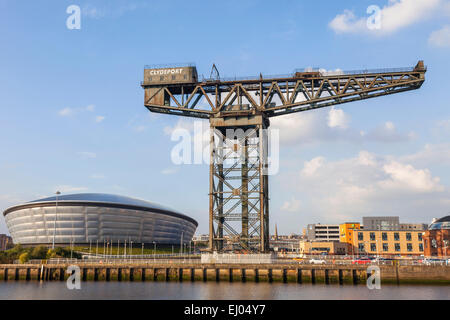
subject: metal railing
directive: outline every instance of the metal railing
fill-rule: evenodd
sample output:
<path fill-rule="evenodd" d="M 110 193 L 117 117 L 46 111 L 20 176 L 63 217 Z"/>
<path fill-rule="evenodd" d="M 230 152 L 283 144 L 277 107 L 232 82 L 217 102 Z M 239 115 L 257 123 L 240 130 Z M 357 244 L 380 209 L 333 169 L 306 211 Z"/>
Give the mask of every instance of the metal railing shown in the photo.
<path fill-rule="evenodd" d="M 159 64 L 154 64 L 146 65 L 145 64 L 144 69 L 156 69 L 171 68 L 190 67 L 196 67 L 196 64 L 191 62 L 186 63 L 186 62 L 184 63 L 177 63 Z"/>
<path fill-rule="evenodd" d="M 223 264 L 239 264 L 244 265 L 248 264 L 253 265 L 257 264 L 284 265 L 314 265 L 318 266 L 323 265 L 334 266 L 383 265 L 393 265 L 397 264 L 401 266 L 445 266 L 450 267 L 449 260 L 410 260 L 371 260 L 367 261 L 357 260 L 335 259 L 322 259 L 318 258 L 304 259 L 273 259 L 269 262 L 264 258 L 259 260 L 255 258 L 248 260 L 223 260 L 220 262 L 203 262 L 197 257 L 192 257 L 161 259 L 125 259 L 121 258 L 89 259 L 54 259 L 42 260 L 38 259 L 30 260 L 25 264 L 42 265 L 50 264 L 59 265 L 66 265 L 70 264 L 83 265 L 168 265 L 177 265 L 181 264 L 192 265 Z M 20 264 L 19 261 L 15 261 L 14 264 Z"/>

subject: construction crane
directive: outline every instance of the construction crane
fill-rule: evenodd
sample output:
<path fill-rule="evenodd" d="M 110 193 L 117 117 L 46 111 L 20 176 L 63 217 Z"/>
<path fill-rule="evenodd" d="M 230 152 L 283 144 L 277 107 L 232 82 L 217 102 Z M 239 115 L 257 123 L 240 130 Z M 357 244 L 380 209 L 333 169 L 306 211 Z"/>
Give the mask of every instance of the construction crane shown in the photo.
<path fill-rule="evenodd" d="M 269 252 L 269 223 L 268 138 L 266 132 L 270 125 L 269 118 L 282 115 L 310 110 L 417 89 L 424 83 L 426 69 L 422 60 L 415 67 L 405 68 L 328 72 L 321 70 L 310 69 L 296 70 L 291 74 L 272 76 L 262 76 L 239 78 L 221 78 L 214 64 L 210 77 L 199 79 L 195 64 L 154 65 L 144 67 L 144 79 L 141 85 L 145 92 L 145 107 L 152 112 L 204 119 L 208 119 L 211 127 L 210 134 L 209 217 L 209 250 L 221 252 L 228 250 L 263 252 Z M 232 132 L 244 132 L 244 134 L 227 134 L 231 128 Z"/>

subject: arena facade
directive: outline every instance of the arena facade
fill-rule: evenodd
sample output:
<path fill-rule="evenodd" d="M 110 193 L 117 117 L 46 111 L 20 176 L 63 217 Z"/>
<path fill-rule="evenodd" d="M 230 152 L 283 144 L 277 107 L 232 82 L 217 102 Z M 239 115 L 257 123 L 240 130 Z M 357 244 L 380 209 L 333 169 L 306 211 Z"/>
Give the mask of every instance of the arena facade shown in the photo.
<path fill-rule="evenodd" d="M 197 221 L 181 213 L 157 204 L 146 201 L 118 195 L 89 193 L 78 194 L 60 195 L 28 202 L 10 207 L 3 212 L 10 233 L 15 244 L 30 245 L 53 245 L 64 246 L 78 244 L 84 245 L 107 241 L 113 245 L 131 241 L 136 244 L 142 243 L 147 244 L 177 245 L 190 242 L 198 225 Z"/>

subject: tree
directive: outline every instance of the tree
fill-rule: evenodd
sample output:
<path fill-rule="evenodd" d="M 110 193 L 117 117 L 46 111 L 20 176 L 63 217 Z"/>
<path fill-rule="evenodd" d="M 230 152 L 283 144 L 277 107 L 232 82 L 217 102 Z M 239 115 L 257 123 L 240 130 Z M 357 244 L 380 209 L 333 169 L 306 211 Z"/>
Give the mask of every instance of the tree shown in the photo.
<path fill-rule="evenodd" d="M 27 252 L 22 253 L 19 257 L 19 260 L 21 264 L 22 264 L 26 263 L 29 259 L 29 253 Z"/>

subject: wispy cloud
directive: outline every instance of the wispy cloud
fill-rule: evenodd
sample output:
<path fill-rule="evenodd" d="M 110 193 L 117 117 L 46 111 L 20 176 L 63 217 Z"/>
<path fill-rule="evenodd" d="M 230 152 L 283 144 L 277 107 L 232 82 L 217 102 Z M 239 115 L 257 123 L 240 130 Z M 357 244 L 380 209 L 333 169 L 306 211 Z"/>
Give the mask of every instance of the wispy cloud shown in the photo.
<path fill-rule="evenodd" d="M 165 175 L 169 175 L 177 173 L 179 170 L 179 168 L 175 167 L 171 168 L 167 168 L 161 171 L 161 174 Z"/>
<path fill-rule="evenodd" d="M 89 4 L 86 5 L 81 8 L 81 14 L 85 17 L 93 19 L 112 18 L 118 18 L 128 13 L 133 12 L 139 9 L 143 9 L 149 7 L 150 4 L 145 2 L 131 2 L 113 3 L 109 2 L 98 6 L 96 6 Z"/>
<path fill-rule="evenodd" d="M 432 18 L 434 13 L 439 11 L 438 9 L 444 1 L 440 0 L 389 0 L 387 4 L 380 11 L 380 28 L 371 30 L 367 26 L 367 20 L 370 16 L 361 17 L 357 17 L 353 11 L 346 9 L 342 13 L 335 16 L 329 23 L 329 27 L 336 33 L 369 33 L 377 35 L 382 35 L 392 33 L 421 21 Z"/>
<path fill-rule="evenodd" d="M 437 47 L 450 47 L 450 25 L 446 25 L 440 29 L 432 32 L 429 37 L 428 41 L 430 45 Z"/>
<path fill-rule="evenodd" d="M 85 112 L 93 112 L 95 109 L 95 105 L 92 104 L 85 107 L 78 107 L 72 108 L 74 107 L 66 107 L 58 111 L 58 114 L 63 117 L 68 117 L 73 116 L 80 113 Z"/>
<path fill-rule="evenodd" d="M 103 121 L 105 118 L 105 116 L 99 116 L 101 115 L 95 117 L 95 122 L 99 123 Z"/>
<path fill-rule="evenodd" d="M 106 177 L 102 174 L 92 174 L 91 177 L 93 179 L 103 179 Z"/>
<path fill-rule="evenodd" d="M 77 154 L 80 156 L 84 159 L 92 159 L 97 157 L 96 153 L 92 152 L 82 151 L 84 152 L 78 152 Z"/>
<path fill-rule="evenodd" d="M 54 190 L 60 191 L 62 193 L 79 192 L 88 190 L 88 188 L 86 187 L 80 187 L 68 185 L 59 185 L 54 188 Z M 53 190 L 52 191 L 53 193 Z"/>

